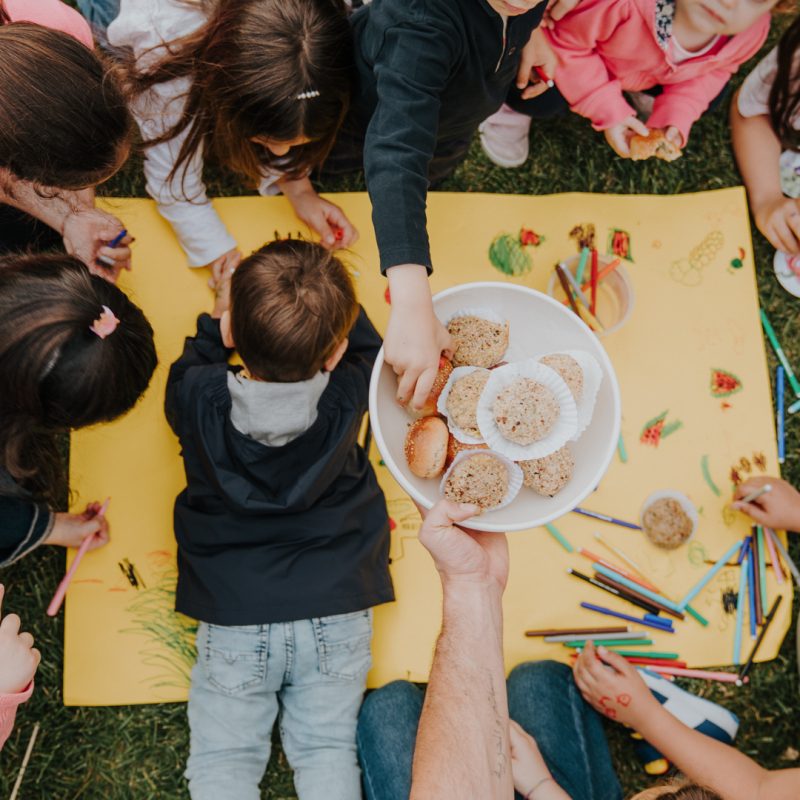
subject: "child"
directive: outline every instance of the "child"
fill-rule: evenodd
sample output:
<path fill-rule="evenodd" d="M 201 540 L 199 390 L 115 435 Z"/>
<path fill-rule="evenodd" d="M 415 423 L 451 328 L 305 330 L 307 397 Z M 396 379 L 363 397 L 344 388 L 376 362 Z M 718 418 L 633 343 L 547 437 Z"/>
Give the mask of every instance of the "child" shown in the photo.
<path fill-rule="evenodd" d="M 0 399 L 0 566 L 11 564 L 44 542 L 77 548 L 88 535 L 98 534 L 92 546 L 99 547 L 109 539 L 106 519 L 96 516 L 100 504 L 89 504 L 84 514 L 61 514 L 49 510 L 67 496 L 67 483 L 57 435 L 74 429 L 114 419 L 130 409 L 144 391 L 157 364 L 152 329 L 140 310 L 115 286 L 91 273 L 76 259 L 62 255 L 10 256 L 0 260 Z"/>
<path fill-rule="evenodd" d="M 40 653 L 33 645 L 33 637 L 27 632 L 20 633 L 20 619 L 16 614 L 3 615 L 0 624 L 0 749 L 1 751 L 13 728 L 17 707 L 29 699 L 33 691 L 33 679 L 41 658 Z M 0 583 L 0 607 L 3 600 L 5 591 L 4 586 Z"/>
<path fill-rule="evenodd" d="M 530 118 L 551 117 L 569 108 L 588 119 L 620 157 L 630 158 L 630 139 L 635 135 L 646 136 L 649 131 L 662 131 L 672 149 L 685 147 L 693 123 L 720 98 L 729 80 L 743 62 L 756 53 L 766 39 L 770 23 L 769 11 L 779 0 L 584 0 L 544 35 L 559 63 L 553 77 L 556 86 L 533 100 L 514 99 L 482 127 L 482 144 L 488 156 L 497 164 L 512 151 L 527 155 Z M 643 124 L 630 100 L 638 106 L 648 125 Z"/>
<path fill-rule="evenodd" d="M 800 492 L 786 481 L 776 477 L 765 476 L 752 478 L 736 487 L 732 506 L 750 516 L 756 524 L 779 530 L 800 532 Z M 765 484 L 773 486 L 770 492 L 763 494 L 750 503 L 743 503 L 742 499 Z"/>
<path fill-rule="evenodd" d="M 199 316 L 196 335 L 187 339 L 183 354 L 171 367 L 166 396 L 166 416 L 181 442 L 188 487 L 177 497 L 174 516 L 178 551 L 176 610 L 200 620 L 188 710 L 191 738 L 186 774 L 193 800 L 256 800 L 269 756 L 272 725 L 279 713 L 282 740 L 301 800 L 350 800 L 361 796 L 355 745 L 356 720 L 370 663 L 371 607 L 394 599 L 388 568 L 389 528 L 384 498 L 358 436 L 367 407 L 370 372 L 382 341 L 357 302 L 352 282 L 343 265 L 320 245 L 289 239 L 264 246 L 218 283 L 214 313 Z M 234 345 L 245 365 L 243 369 L 226 363 Z"/>
<path fill-rule="evenodd" d="M 157 202 L 161 214 L 171 223 L 192 267 L 211 266 L 214 281 L 242 258 L 236 243 L 207 198 L 202 174 L 206 154 L 215 156 L 218 162 L 251 180 L 263 194 L 275 193 L 276 187 L 288 197 L 300 219 L 318 233 L 327 248 L 347 247 L 356 240 L 358 234 L 339 207 L 318 197 L 307 176 L 312 167 L 323 162 L 349 105 L 352 76 L 352 41 L 341 0 L 207 0 L 195 4 L 177 0 L 123 0 L 118 18 L 108 27 L 108 40 L 113 46 L 131 48 L 137 60 L 130 77 L 136 99 L 132 107 L 146 144 L 144 167 L 148 192 Z"/>
<path fill-rule="evenodd" d="M 800 296 L 800 263 L 792 259 L 800 254 L 800 153 L 800 21 L 799 17 L 786 31 L 779 45 L 768 54 L 747 77 L 731 107 L 731 121 L 734 152 L 747 189 L 750 205 L 757 227 L 776 249 L 774 268 L 780 282 L 792 295 Z"/>
<path fill-rule="evenodd" d="M 0 61 L 4 74 L 0 84 L 0 253 L 59 247 L 62 236 L 65 249 L 82 260 L 89 269 L 114 281 L 122 268 L 130 268 L 129 236 L 112 249 L 106 245 L 124 229 L 118 218 L 94 207 L 94 186 L 112 176 L 127 158 L 134 123 L 117 81 L 91 50 L 92 40 L 87 24 L 75 11 L 57 0 L 6 0 L 0 3 Z"/>

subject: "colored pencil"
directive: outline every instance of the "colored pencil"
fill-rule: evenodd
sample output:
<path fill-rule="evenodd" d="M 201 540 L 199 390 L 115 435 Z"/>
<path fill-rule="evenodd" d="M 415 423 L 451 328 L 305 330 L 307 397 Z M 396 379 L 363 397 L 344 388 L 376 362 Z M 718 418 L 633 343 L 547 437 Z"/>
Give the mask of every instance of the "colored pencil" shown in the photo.
<path fill-rule="evenodd" d="M 760 313 L 763 328 L 772 346 L 776 356 L 786 371 L 786 375 L 795 396 L 800 397 L 800 384 L 778 340 L 765 311 L 761 308 Z"/>
<path fill-rule="evenodd" d="M 685 615 L 681 612 L 670 608 L 657 601 L 652 600 L 646 590 L 637 591 L 623 583 L 624 579 L 617 579 L 598 572 L 596 576 L 597 581 L 605 585 L 618 591 L 624 595 L 635 600 L 643 606 L 649 606 L 648 611 L 653 612 L 661 611 L 679 619 L 684 619 Z"/>
<path fill-rule="evenodd" d="M 630 615 L 590 603 L 584 602 L 580 602 L 581 607 L 601 614 L 618 618 L 664 632 L 674 633 L 671 623 L 668 625 L 663 622 L 656 622 L 646 618 L 648 615 L 643 619 Z"/>
<path fill-rule="evenodd" d="M 110 241 L 107 245 L 110 248 L 114 248 L 118 246 L 128 233 L 127 229 L 123 229 L 119 234 Z"/>
<path fill-rule="evenodd" d="M 566 571 L 571 575 L 600 589 L 632 604 L 648 612 L 657 612 L 659 609 L 649 602 L 639 599 L 629 593 L 602 583 L 576 570 L 570 568 Z"/>
<path fill-rule="evenodd" d="M 643 595 L 650 601 L 659 606 L 663 606 L 672 611 L 682 611 L 683 609 L 668 599 L 657 593 L 633 583 L 623 576 L 599 564 L 595 564 L 594 569 L 601 574 L 618 582 L 630 590 L 637 592 Z"/>
<path fill-rule="evenodd" d="M 627 463 L 628 459 L 628 456 L 623 437 L 621 432 L 620 433 L 617 446 L 619 458 L 622 463 Z"/>
<path fill-rule="evenodd" d="M 750 538 L 751 537 L 747 536 L 743 539 L 741 548 L 739 554 L 737 558 L 736 565 L 741 565 L 749 549 L 750 543 Z"/>
<path fill-rule="evenodd" d="M 740 580 L 738 594 L 736 614 L 736 622 L 733 652 L 733 664 L 738 666 L 741 662 L 740 656 L 741 652 L 741 645 L 744 617 L 745 596 L 747 584 L 747 567 L 743 563 L 740 573 Z"/>
<path fill-rule="evenodd" d="M 35 722 L 32 733 L 30 738 L 19 770 L 9 800 L 17 800 L 22 783 L 40 730 L 40 722 Z"/>
<path fill-rule="evenodd" d="M 591 304 L 578 283 L 575 278 L 564 264 L 560 264 L 561 271 L 571 286 L 579 302 L 583 307 L 578 309 L 579 314 L 590 326 L 602 331 L 605 327 L 594 314 L 590 309 Z"/>
<path fill-rule="evenodd" d="M 776 424 L 778 440 L 778 460 L 781 465 L 785 462 L 785 370 L 782 365 L 778 365 L 776 369 Z"/>
<path fill-rule="evenodd" d="M 576 271 L 576 279 L 579 284 L 583 283 L 584 274 L 588 260 L 590 256 L 590 250 L 588 247 L 584 247 L 581 251 Z"/>
<path fill-rule="evenodd" d="M 695 669 L 691 669 L 669 666 L 653 666 L 652 670 L 662 674 L 683 677 L 716 681 L 728 683 L 737 683 L 741 680 L 736 673 Z"/>
<path fill-rule="evenodd" d="M 764 537 L 770 553 L 770 560 L 776 576 L 776 580 L 779 585 L 783 584 L 784 580 L 784 574 L 775 545 L 774 539 L 776 535 L 771 528 L 764 527 Z"/>
<path fill-rule="evenodd" d="M 728 560 L 741 546 L 741 542 L 735 542 L 725 555 L 720 558 L 717 562 L 706 574 L 687 594 L 680 603 L 678 607 L 682 610 L 689 604 L 718 573 L 726 564 Z"/>
<path fill-rule="evenodd" d="M 793 414 L 800 410 L 800 400 L 798 400 L 793 403 L 787 409 L 788 413 Z"/>
<path fill-rule="evenodd" d="M 753 530 L 751 537 L 751 570 L 753 578 L 753 588 L 755 603 L 755 613 L 756 625 L 759 626 L 763 624 L 763 607 L 761 582 L 759 544 L 755 529 L 756 526 L 752 526 Z"/>
<path fill-rule="evenodd" d="M 645 631 L 633 631 L 629 630 L 615 633 L 572 634 L 562 634 L 544 637 L 545 643 L 560 643 L 580 641 L 584 642 L 588 639 L 601 643 L 611 640 L 638 640 L 644 638 L 648 635 Z"/>
<path fill-rule="evenodd" d="M 580 507 L 575 507 L 572 512 L 593 518 L 601 521 L 620 526 L 635 530 L 642 530 L 641 526 L 612 517 L 608 515 L 593 511 Z"/>
<path fill-rule="evenodd" d="M 766 634 L 769 629 L 784 596 L 779 594 L 776 598 L 765 620 L 762 628 L 750 654 L 745 664 L 739 672 L 739 679 L 743 681 L 747 676 L 752 666 L 755 657 Z"/>
<path fill-rule="evenodd" d="M 592 314 L 596 314 L 598 279 L 598 253 L 595 247 L 591 249 L 591 301 L 590 310 Z"/>
<path fill-rule="evenodd" d="M 653 642 L 651 639 L 624 639 L 603 639 L 597 640 L 596 643 L 606 647 L 622 646 L 625 647 L 652 646 Z M 568 648 L 584 648 L 588 641 L 596 641 L 592 637 L 584 637 L 583 639 L 561 642 L 562 645 Z"/>
<path fill-rule="evenodd" d="M 86 553 L 95 537 L 95 534 L 85 537 L 77 551 L 71 565 L 59 584 L 46 611 L 47 615 L 51 617 L 55 616 L 58 612 L 64 600 L 68 588 L 83 557 Z M 94 517 L 101 517 L 105 516 L 111 499 L 108 497 Z"/>
<path fill-rule="evenodd" d="M 755 571 L 754 566 L 755 556 L 752 545 L 752 538 L 746 561 L 748 589 L 749 625 L 751 638 L 755 639 L 757 635 L 758 615 L 757 611 L 758 607 L 756 600 L 756 590 Z"/>
<path fill-rule="evenodd" d="M 755 490 L 739 500 L 738 502 L 750 503 L 767 493 L 772 491 L 772 484 L 764 484 L 764 485 Z"/>
<path fill-rule="evenodd" d="M 570 306 L 575 314 L 580 318 L 580 313 L 564 270 L 560 264 L 556 264 L 555 270 L 559 280 Z"/>
<path fill-rule="evenodd" d="M 775 532 L 770 529 L 771 534 L 772 532 L 773 541 L 779 552 L 784 562 L 791 573 L 796 583 L 800 586 L 800 571 L 788 553 L 785 547 Z"/>
<path fill-rule="evenodd" d="M 621 260 L 617 258 L 601 270 L 598 275 L 598 284 L 620 266 Z M 583 291 L 589 291 L 591 288 L 591 281 L 584 281 L 582 285 Z"/>
<path fill-rule="evenodd" d="M 574 552 L 574 548 L 570 543 L 556 527 L 556 526 L 550 523 L 546 523 L 544 526 L 551 535 L 566 551 L 571 553 Z"/>
<path fill-rule="evenodd" d="M 534 65 L 533 70 L 541 82 L 545 83 L 547 87 L 552 88 L 555 86 L 554 80 L 548 76 L 544 69 L 538 65 Z"/>
<path fill-rule="evenodd" d="M 638 666 L 664 666 L 682 668 L 687 668 L 687 662 L 681 660 L 665 659 L 649 658 L 644 656 L 642 657 L 626 657 L 626 660 L 631 664 Z"/>
<path fill-rule="evenodd" d="M 673 625 L 672 621 L 659 616 L 655 616 L 651 614 L 646 613 L 644 616 L 645 621 L 653 622 L 654 624 L 658 624 L 662 625 L 671 629 Z"/>
<path fill-rule="evenodd" d="M 534 629 L 525 631 L 525 637 L 544 637 L 564 635 L 580 635 L 611 634 L 626 633 L 630 631 L 629 626 L 608 626 L 606 627 L 593 627 L 552 629 Z"/>
<path fill-rule="evenodd" d="M 763 530 L 761 526 L 757 526 L 756 533 L 758 544 L 758 550 L 759 560 L 758 564 L 761 602 L 762 606 L 762 615 L 767 613 L 768 609 L 768 602 L 765 559 L 765 547 Z"/>
<path fill-rule="evenodd" d="M 708 620 L 704 617 L 690 605 L 687 605 L 685 611 L 699 623 L 704 627 L 707 627 L 709 623 Z"/>
<path fill-rule="evenodd" d="M 612 545 L 602 538 L 601 533 L 595 533 L 595 539 L 611 552 L 617 556 L 642 577 L 646 580 L 649 580 L 639 565 L 628 556 L 620 549 Z"/>
<path fill-rule="evenodd" d="M 681 656 L 677 653 L 667 652 L 647 652 L 647 658 L 669 661 L 677 661 Z M 619 655 L 636 658 L 645 655 L 638 651 L 613 648 L 609 648 Z"/>
<path fill-rule="evenodd" d="M 638 576 L 623 568 L 619 567 L 613 563 L 608 561 L 588 550 L 584 548 L 580 548 L 578 552 L 585 557 L 595 563 L 598 563 L 612 570 L 635 583 L 651 591 L 658 592 L 657 588 L 647 582 Z"/>

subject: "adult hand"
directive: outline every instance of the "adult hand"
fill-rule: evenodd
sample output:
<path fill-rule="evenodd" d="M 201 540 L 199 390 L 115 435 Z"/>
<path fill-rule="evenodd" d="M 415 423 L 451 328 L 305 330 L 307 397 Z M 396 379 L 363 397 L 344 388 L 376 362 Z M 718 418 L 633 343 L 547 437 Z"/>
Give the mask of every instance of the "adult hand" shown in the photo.
<path fill-rule="evenodd" d="M 107 246 L 125 227 L 117 217 L 94 207 L 78 207 L 68 213 L 64 219 L 62 233 L 64 244 L 68 253 L 83 261 L 91 272 L 111 282 L 116 282 L 122 269 L 131 270 L 131 251 L 129 246 L 133 240 L 130 235 L 126 235 L 116 247 L 112 248 Z M 109 264 L 99 263 L 101 258 Z"/>
<path fill-rule="evenodd" d="M 209 287 L 215 291 L 220 282 L 226 275 L 229 279 L 233 272 L 242 260 L 242 254 L 238 248 L 233 248 L 220 256 L 207 266 L 211 271 L 211 276 L 208 282 Z"/>
<path fill-rule="evenodd" d="M 75 548 L 80 547 L 86 537 L 94 537 L 88 550 L 94 550 L 108 543 L 110 536 L 110 527 L 105 515 L 100 515 L 101 503 L 94 502 L 87 505 L 86 510 L 81 514 L 57 513 L 53 528 L 45 543 L 49 544 Z"/>
<path fill-rule="evenodd" d="M 535 69 L 537 67 L 550 79 L 554 78 L 558 62 L 555 54 L 540 29 L 535 29 L 531 35 L 529 41 L 523 49 L 517 76 L 516 87 L 522 91 L 521 95 L 522 99 L 530 99 L 539 95 L 551 88 L 540 76 Z"/>
<path fill-rule="evenodd" d="M 442 498 L 425 516 L 419 534 L 420 541 L 431 554 L 444 585 L 462 582 L 494 584 L 503 592 L 507 582 L 509 565 L 508 546 L 505 534 L 477 532 L 455 525 L 479 514 L 479 507 L 468 504 L 458 504 Z"/>
<path fill-rule="evenodd" d="M 800 255 L 800 202 L 796 199 L 786 197 L 781 194 L 753 208 L 753 214 L 758 228 L 775 248 L 790 255 Z"/>
<path fill-rule="evenodd" d="M 350 247 L 359 239 L 358 232 L 340 207 L 320 197 L 313 188 L 309 180 L 305 178 L 298 181 L 286 181 L 280 182 L 281 189 L 291 202 L 297 216 L 320 236 L 320 242 L 326 249 L 333 250 Z"/>
<path fill-rule="evenodd" d="M 534 738 L 529 734 L 515 721 L 509 719 L 509 729 L 513 778 L 516 791 L 525 798 L 531 795 L 534 788 L 541 785 L 552 777 Z"/>
<path fill-rule="evenodd" d="M 777 529 L 800 531 L 800 492 L 785 480 L 775 477 L 764 476 L 752 478 L 736 487 L 732 507 L 750 516 L 757 524 Z M 772 489 L 749 503 L 742 502 L 742 498 L 766 484 L 770 484 Z"/>
<path fill-rule="evenodd" d="M 398 377 L 397 401 L 402 405 L 410 404 L 417 410 L 423 406 L 429 395 L 439 368 L 440 357 L 444 354 L 448 358 L 452 358 L 453 350 L 452 338 L 434 313 L 425 266 L 408 264 L 392 267 L 388 270 L 392 308 L 384 344 L 385 358 Z"/>
<path fill-rule="evenodd" d="M 637 670 L 620 655 L 603 647 L 595 648 L 592 642 L 588 642 L 579 656 L 573 670 L 575 681 L 584 699 L 600 713 L 611 719 L 637 730 L 640 721 L 653 711 L 653 707 L 661 707 L 638 674 Z"/>
<path fill-rule="evenodd" d="M 25 690 L 33 679 L 41 658 L 40 652 L 33 647 L 34 641 L 33 636 L 26 632 L 20 633 L 21 619 L 15 614 L 9 614 L 0 620 L 0 694 L 16 694 Z M 0 607 L 4 597 L 5 587 L 0 583 Z"/>
<path fill-rule="evenodd" d="M 576 7 L 580 0 L 550 0 L 542 21 L 542 26 L 551 29 L 555 26 L 555 23 Z"/>
<path fill-rule="evenodd" d="M 615 152 L 622 158 L 630 158 L 630 140 L 635 135 L 647 136 L 649 132 L 648 128 L 636 117 L 632 115 L 616 125 L 609 128 L 604 131 L 605 137 L 608 143 Z"/>

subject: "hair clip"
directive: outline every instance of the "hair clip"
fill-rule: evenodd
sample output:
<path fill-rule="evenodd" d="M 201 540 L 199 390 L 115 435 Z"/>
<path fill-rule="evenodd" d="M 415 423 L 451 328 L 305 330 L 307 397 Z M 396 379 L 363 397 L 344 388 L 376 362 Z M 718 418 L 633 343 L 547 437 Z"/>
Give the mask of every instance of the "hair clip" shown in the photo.
<path fill-rule="evenodd" d="M 302 100 L 315 98 L 320 96 L 320 91 L 316 90 L 308 90 L 303 92 L 302 92 L 296 96 L 296 100 Z"/>
<path fill-rule="evenodd" d="M 91 331 L 97 335 L 100 339 L 104 339 L 114 332 L 120 323 L 120 321 L 108 307 L 103 305 L 101 314 L 93 323 L 90 327 Z"/>

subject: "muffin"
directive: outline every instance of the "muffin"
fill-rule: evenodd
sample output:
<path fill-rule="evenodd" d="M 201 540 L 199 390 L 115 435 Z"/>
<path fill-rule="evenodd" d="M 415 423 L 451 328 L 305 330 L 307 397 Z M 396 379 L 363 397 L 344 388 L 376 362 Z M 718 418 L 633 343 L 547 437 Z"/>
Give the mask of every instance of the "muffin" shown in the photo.
<path fill-rule="evenodd" d="M 457 455 L 461 452 L 471 450 L 488 449 L 488 445 L 484 443 L 478 444 L 469 444 L 461 442 L 454 436 L 450 434 L 447 446 L 447 450 L 445 463 L 445 467 L 449 468 Z"/>
<path fill-rule="evenodd" d="M 437 416 L 429 416 L 415 421 L 410 425 L 406 436 L 404 449 L 405 455 L 410 471 L 415 475 L 422 478 L 435 478 L 441 475 L 444 469 L 448 448 L 449 431 L 445 422 Z"/>
<path fill-rule="evenodd" d="M 573 475 L 574 467 L 574 459 L 569 449 L 565 446 L 553 453 L 542 458 L 518 462 L 523 474 L 523 484 L 542 496 L 553 497 L 566 485 Z"/>
<path fill-rule="evenodd" d="M 448 416 L 454 424 L 468 435 L 477 438 L 481 438 L 480 432 L 477 421 L 477 408 L 479 399 L 489 377 L 489 371 L 480 369 L 472 372 L 454 381 L 450 388 L 446 403 L 446 408 Z"/>
<path fill-rule="evenodd" d="M 447 328 L 454 340 L 455 347 L 453 366 L 474 366 L 489 368 L 501 360 L 508 346 L 509 334 L 509 327 L 507 323 L 500 324 L 474 316 L 455 317 L 448 323 Z"/>
<path fill-rule="evenodd" d="M 549 367 L 558 373 L 567 385 L 576 401 L 580 400 L 583 393 L 584 385 L 584 376 L 582 368 L 579 364 L 573 357 L 566 354 L 552 354 L 540 358 L 539 362 Z"/>
<path fill-rule="evenodd" d="M 503 437 L 515 443 L 526 446 L 545 438 L 555 425 L 560 415 L 560 409 L 557 399 L 551 390 L 542 384 L 530 378 L 517 378 L 498 394 L 492 408 L 495 422 Z"/>
<path fill-rule="evenodd" d="M 509 491 L 509 480 L 508 469 L 503 461 L 489 453 L 481 453 L 464 458 L 454 465 L 444 483 L 443 492 L 447 499 L 460 503 L 470 503 L 478 506 L 483 510 L 494 508 L 502 503 Z"/>
<path fill-rule="evenodd" d="M 441 356 L 438 370 L 432 388 L 424 405 L 420 410 L 415 410 L 409 402 L 406 406 L 408 413 L 415 417 L 420 418 L 436 415 L 438 399 L 448 380 L 453 370 L 452 362 Z"/>
<path fill-rule="evenodd" d="M 694 529 L 693 521 L 679 501 L 671 497 L 663 497 L 656 500 L 647 506 L 642 515 L 642 525 L 644 533 L 653 544 L 664 549 L 675 549 L 688 540 L 692 534 Z"/>

